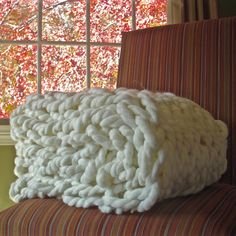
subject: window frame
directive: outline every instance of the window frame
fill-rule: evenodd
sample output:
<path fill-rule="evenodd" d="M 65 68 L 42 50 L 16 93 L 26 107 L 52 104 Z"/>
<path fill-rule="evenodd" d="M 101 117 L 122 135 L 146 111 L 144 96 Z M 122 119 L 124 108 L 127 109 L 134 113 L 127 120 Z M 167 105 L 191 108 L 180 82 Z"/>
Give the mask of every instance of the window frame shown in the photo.
<path fill-rule="evenodd" d="M 41 77 L 42 67 L 41 69 L 42 55 L 42 47 L 47 45 L 60 46 L 60 45 L 67 46 L 85 46 L 86 50 L 86 74 L 87 88 L 90 88 L 91 75 L 90 70 L 91 70 L 90 61 L 90 48 L 93 46 L 102 46 L 117 47 L 121 47 L 121 43 L 98 42 L 90 42 L 91 35 L 90 28 L 90 0 L 86 0 L 86 41 L 60 41 L 42 40 L 42 28 L 43 6 L 43 0 L 38 0 L 37 24 L 37 25 L 37 39 L 33 41 L 29 40 L 0 40 L 0 44 L 17 45 L 33 45 L 37 46 L 37 93 L 41 95 L 42 88 L 41 81 L 42 83 Z M 132 0 L 132 30 L 136 30 L 136 19 L 135 15 L 136 13 L 135 4 L 135 0 Z"/>
<path fill-rule="evenodd" d="M 90 28 L 90 0 L 86 0 L 86 41 L 58 41 L 42 40 L 42 32 L 43 4 L 43 0 L 38 0 L 37 25 L 37 40 L 0 40 L 0 46 L 5 44 L 10 45 L 33 45 L 37 46 L 37 58 L 36 56 L 37 64 L 37 93 L 41 95 L 42 89 L 42 83 L 41 85 L 42 79 L 41 80 L 42 69 L 41 65 L 42 59 L 42 47 L 48 45 L 61 46 L 59 45 L 68 46 L 85 46 L 86 50 L 86 76 L 87 88 L 90 88 L 91 80 L 91 75 L 90 54 L 90 50 L 92 46 L 102 46 L 117 47 L 121 47 L 121 43 L 99 42 L 90 42 L 91 35 Z M 4 134 L 4 137 L 0 138 L 0 140 L 6 139 L 5 134 L 10 129 L 2 126 L 9 126 L 9 119 L 2 118 L 4 119 L 0 119 L 0 133 Z M 132 30 L 136 30 L 136 7 L 135 0 L 132 0 L 132 4 L 131 19 Z"/>
<path fill-rule="evenodd" d="M 37 46 L 37 58 L 36 56 L 37 64 L 37 78 L 36 76 L 37 84 L 37 93 L 41 95 L 42 89 L 42 78 L 41 80 L 42 69 L 41 65 L 42 61 L 42 47 L 48 45 L 61 46 L 59 45 L 68 46 L 85 46 L 86 50 L 86 76 L 87 88 L 90 88 L 91 80 L 90 50 L 92 46 L 100 46 L 117 47 L 121 48 L 121 43 L 101 42 L 91 42 L 90 39 L 91 35 L 90 28 L 90 15 L 91 11 L 90 6 L 90 0 L 86 0 L 86 37 L 85 41 L 58 41 L 42 40 L 42 29 L 43 7 L 43 0 L 39 0 L 37 5 L 38 9 L 37 14 L 37 40 L 0 40 L 0 45 L 8 44 L 9 45 L 33 45 Z M 136 30 L 136 0 L 131 0 L 131 30 Z M 0 134 L 1 136 L 3 126 L 9 126 L 9 119 L 5 118 L 0 119 Z M 5 127 L 3 133 L 6 134 Z"/>

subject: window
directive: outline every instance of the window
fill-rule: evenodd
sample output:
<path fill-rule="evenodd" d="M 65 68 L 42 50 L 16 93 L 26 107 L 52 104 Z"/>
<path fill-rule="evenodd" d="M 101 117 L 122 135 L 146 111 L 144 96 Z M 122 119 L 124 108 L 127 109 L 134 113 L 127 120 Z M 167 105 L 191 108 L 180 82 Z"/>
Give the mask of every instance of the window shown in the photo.
<path fill-rule="evenodd" d="M 111 89 L 116 88 L 116 82 L 121 40 L 121 31 L 126 31 L 166 24 L 166 5 L 167 0 L 135 0 L 61 0 L 2 0 L 0 3 L 0 89 L 0 119 L 8 118 L 11 112 L 14 108 L 25 100 L 26 96 L 32 93 L 44 93 L 51 90 L 64 91 L 79 91 L 88 87 L 105 87 Z"/>

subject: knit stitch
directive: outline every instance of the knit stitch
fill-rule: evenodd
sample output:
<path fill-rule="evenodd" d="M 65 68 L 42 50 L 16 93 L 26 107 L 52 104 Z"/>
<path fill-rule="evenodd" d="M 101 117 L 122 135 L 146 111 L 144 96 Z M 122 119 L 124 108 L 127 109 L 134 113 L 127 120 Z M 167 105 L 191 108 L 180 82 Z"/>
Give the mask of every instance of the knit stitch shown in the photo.
<path fill-rule="evenodd" d="M 148 210 L 158 201 L 168 198 L 195 193 L 218 180 L 226 169 L 227 127 L 223 122 L 216 120 L 205 110 L 195 103 L 187 99 L 176 96 L 170 93 L 153 93 L 145 90 L 141 91 L 122 88 L 111 92 L 104 89 L 92 89 L 76 93 L 49 92 L 44 95 L 31 95 L 27 98 L 26 103 L 18 107 L 11 115 L 11 136 L 16 142 L 15 174 L 19 177 L 10 187 L 10 197 L 17 202 L 27 198 L 44 197 L 48 196 L 61 199 L 70 206 L 83 207 L 97 206 L 103 212 L 109 213 L 113 211 L 120 214 L 126 211 L 135 211 L 142 212 Z"/>

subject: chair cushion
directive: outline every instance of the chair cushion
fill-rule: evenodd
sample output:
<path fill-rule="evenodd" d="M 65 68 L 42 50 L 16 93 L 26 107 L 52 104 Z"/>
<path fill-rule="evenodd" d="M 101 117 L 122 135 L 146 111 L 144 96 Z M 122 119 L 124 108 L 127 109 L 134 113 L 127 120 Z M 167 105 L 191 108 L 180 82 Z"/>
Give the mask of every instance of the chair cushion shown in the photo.
<path fill-rule="evenodd" d="M 165 200 L 157 204 L 150 210 L 143 213 L 125 214 L 119 215 L 102 213 L 96 208 L 87 208 L 89 209 L 71 207 L 56 199 L 51 198 L 45 199 L 32 199 L 26 200 L 0 213 L 0 235 L 9 236 L 15 235 L 31 236 L 38 235 L 49 236 L 57 235 L 55 236 L 92 235 L 123 235 L 127 236 L 132 235 L 205 235 L 236 235 L 236 187 L 224 184 L 215 184 L 199 193 L 194 195 Z"/>

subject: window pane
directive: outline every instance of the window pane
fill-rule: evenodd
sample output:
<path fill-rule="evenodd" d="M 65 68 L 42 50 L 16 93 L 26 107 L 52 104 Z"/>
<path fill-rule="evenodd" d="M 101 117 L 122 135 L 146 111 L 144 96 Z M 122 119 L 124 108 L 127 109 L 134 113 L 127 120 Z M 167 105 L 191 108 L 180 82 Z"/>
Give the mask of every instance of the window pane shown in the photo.
<path fill-rule="evenodd" d="M 37 0 L 26 1 L 24 0 L 1 0 L 0 3 L 0 39 L 5 40 L 35 40 L 37 36 Z"/>
<path fill-rule="evenodd" d="M 0 118 L 7 118 L 13 109 L 18 105 L 24 102 L 27 95 L 32 93 L 36 93 L 37 86 L 36 75 L 36 46 L 29 46 L 25 45 L 23 46 L 17 45 L 0 45 L 0 108 Z"/>
<path fill-rule="evenodd" d="M 167 0 L 137 0 L 136 3 L 136 21 L 137 29 L 158 26 L 166 24 L 167 20 Z"/>
<path fill-rule="evenodd" d="M 115 42 L 119 43 L 121 40 L 121 31 L 129 31 L 131 28 L 131 1 L 121 0 L 91 0 L 91 21 L 90 19 L 91 27 L 91 41 L 96 42 Z"/>
<path fill-rule="evenodd" d="M 85 22 L 86 4 L 85 0 L 64 1 L 58 0 L 43 0 L 43 31 L 42 36 L 44 40 L 55 41 L 59 40 L 62 41 L 85 41 L 86 24 Z"/>
<path fill-rule="evenodd" d="M 111 89 L 115 89 L 116 88 L 116 84 L 118 71 L 118 62 L 119 58 L 120 48 L 114 47 L 106 47 L 104 46 L 100 47 L 94 46 L 95 47 L 91 47 L 91 87 L 99 87 Z"/>
<path fill-rule="evenodd" d="M 43 46 L 42 51 L 42 92 L 55 90 L 58 91 L 62 91 L 69 92 L 83 90 L 86 86 L 86 63 L 85 54 L 86 52 L 85 47 L 73 46 Z"/>

